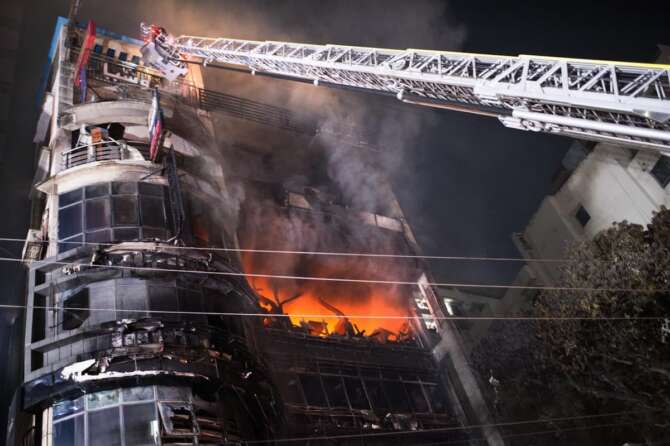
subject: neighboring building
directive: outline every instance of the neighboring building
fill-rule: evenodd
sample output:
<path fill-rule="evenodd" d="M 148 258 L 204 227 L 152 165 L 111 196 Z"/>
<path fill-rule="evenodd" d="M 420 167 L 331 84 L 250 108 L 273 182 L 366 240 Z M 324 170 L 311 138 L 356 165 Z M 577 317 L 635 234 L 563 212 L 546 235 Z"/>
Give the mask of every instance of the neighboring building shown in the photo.
<path fill-rule="evenodd" d="M 41 148 L 34 183 L 32 222 L 23 256 L 29 261 L 23 383 L 13 399 L 7 445 L 117 445 L 238 444 L 244 440 L 353 435 L 337 444 L 362 444 L 356 434 L 373 434 L 364 444 L 423 444 L 436 441 L 466 441 L 471 434 L 493 445 L 504 444 L 492 422 L 454 324 L 442 318 L 449 310 L 437 297 L 423 263 L 294 255 L 277 258 L 239 248 L 365 251 L 414 254 L 419 250 L 390 188 L 380 176 L 359 203 L 356 189 L 344 191 L 327 169 L 328 150 L 343 143 L 305 131 L 288 111 L 204 89 L 201 70 L 194 64 L 185 79 L 169 82 L 140 62 L 140 42 L 98 28 L 82 87 L 73 86 L 84 31 L 59 20 L 50 55 L 50 73 L 35 141 Z M 257 274 L 410 280 L 417 285 L 396 287 L 264 277 Z M 156 159 L 150 157 L 149 119 L 157 110 L 152 104 L 153 89 L 159 90 L 164 132 Z M 337 161 L 360 167 L 360 148 L 338 153 Z M 370 319 L 379 314 L 411 319 Z M 461 427 L 484 424 L 481 430 Z"/>

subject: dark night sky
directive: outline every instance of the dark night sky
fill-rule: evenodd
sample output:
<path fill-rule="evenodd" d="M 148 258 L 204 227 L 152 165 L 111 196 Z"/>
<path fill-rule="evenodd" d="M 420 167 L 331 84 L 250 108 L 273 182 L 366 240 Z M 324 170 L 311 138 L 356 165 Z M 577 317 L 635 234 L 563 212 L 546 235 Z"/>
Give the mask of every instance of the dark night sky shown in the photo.
<path fill-rule="evenodd" d="M 305 39 L 317 43 L 336 43 L 405 48 L 409 47 L 505 54 L 539 54 L 615 60 L 650 61 L 655 57 L 657 43 L 670 43 L 666 12 L 651 2 L 548 2 L 418 1 L 274 1 L 248 0 L 226 1 L 149 0 L 133 2 L 84 0 L 80 20 L 95 19 L 100 26 L 137 37 L 139 21 L 158 22 L 176 34 L 185 33 L 261 39 Z M 511 233 L 521 231 L 541 201 L 570 141 L 562 138 L 510 130 L 490 118 L 390 104 L 393 100 L 369 96 L 358 98 L 374 109 L 393 107 L 402 122 L 408 120 L 415 124 L 404 149 L 402 169 L 395 168 L 393 178 L 402 205 L 427 254 L 474 256 L 518 256 L 511 242 Z M 23 0 L 25 11 L 13 109 L 15 121 L 0 175 L 4 199 L 0 203 L 2 236 L 25 237 L 28 219 L 28 194 L 33 167 L 32 134 L 36 120 L 35 97 L 57 15 L 67 15 L 68 0 Z M 470 263 L 439 264 L 436 268 L 437 278 L 444 281 L 504 283 L 513 279 L 519 264 Z M 22 283 L 15 266 L 2 265 L 3 302 L 23 302 Z"/>

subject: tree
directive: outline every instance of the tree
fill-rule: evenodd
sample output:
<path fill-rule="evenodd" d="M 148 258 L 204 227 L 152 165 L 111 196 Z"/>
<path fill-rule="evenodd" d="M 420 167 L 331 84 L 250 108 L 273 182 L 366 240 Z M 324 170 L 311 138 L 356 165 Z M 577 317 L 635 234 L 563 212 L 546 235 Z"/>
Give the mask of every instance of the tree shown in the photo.
<path fill-rule="evenodd" d="M 594 436 L 608 444 L 622 444 L 626 441 L 648 443 L 669 437 L 670 423 L 666 422 L 670 409 L 670 335 L 663 330 L 670 322 L 670 289 L 670 211 L 662 208 L 646 228 L 625 222 L 617 223 L 591 240 L 572 245 L 561 275 L 560 289 L 542 292 L 525 314 L 539 319 L 520 321 L 498 321 L 473 354 L 473 359 L 482 374 L 494 373 L 501 382 L 498 393 L 500 419 L 515 420 L 541 417 L 556 418 L 609 413 L 624 413 L 615 417 L 605 417 L 589 423 L 622 423 L 618 427 L 580 434 L 585 442 L 594 442 Z M 567 429 L 566 423 L 555 427 Z"/>

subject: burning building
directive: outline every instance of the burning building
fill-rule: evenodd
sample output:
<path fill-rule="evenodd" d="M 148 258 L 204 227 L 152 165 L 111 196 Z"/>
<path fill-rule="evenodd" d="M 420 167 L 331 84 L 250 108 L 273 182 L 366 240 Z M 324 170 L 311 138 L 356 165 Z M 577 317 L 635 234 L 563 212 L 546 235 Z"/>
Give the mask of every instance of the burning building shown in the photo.
<path fill-rule="evenodd" d="M 23 255 L 29 263 L 23 384 L 14 397 L 7 444 L 62 445 L 237 444 L 291 439 L 301 444 L 386 444 L 394 440 L 408 444 L 476 438 L 501 444 L 461 348 L 459 338 L 430 285 L 430 275 L 419 258 L 416 242 L 390 187 L 381 176 L 363 193 L 375 195 L 374 205 L 361 201 L 332 174 L 333 163 L 344 159 L 366 172 L 375 166 L 362 143 L 337 134 L 318 132 L 318 118 L 305 118 L 279 107 L 205 89 L 201 67 L 190 66 L 185 77 L 172 82 L 142 63 L 142 42 L 100 29 L 75 27 L 60 19 L 54 36 L 42 113 L 35 138 L 40 148 L 33 197 L 33 218 Z"/>

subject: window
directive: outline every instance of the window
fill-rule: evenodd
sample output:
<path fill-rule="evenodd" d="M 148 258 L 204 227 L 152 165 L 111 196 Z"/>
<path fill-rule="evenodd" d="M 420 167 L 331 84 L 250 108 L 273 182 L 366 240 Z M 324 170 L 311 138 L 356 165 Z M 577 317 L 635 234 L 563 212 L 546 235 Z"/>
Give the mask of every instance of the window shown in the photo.
<path fill-rule="evenodd" d="M 323 376 L 323 382 L 328 399 L 330 407 L 342 407 L 349 408 L 344 388 L 344 384 L 340 377 L 332 376 Z"/>
<path fill-rule="evenodd" d="M 155 445 L 158 432 L 156 420 L 156 410 L 155 405 L 152 400 L 152 403 L 127 405 L 123 406 L 124 431 L 125 445 L 150 446 Z"/>
<path fill-rule="evenodd" d="M 106 56 L 110 58 L 114 58 L 115 56 L 115 49 L 111 48 L 108 48 L 106 54 Z"/>
<path fill-rule="evenodd" d="M 163 200 L 160 198 L 141 196 L 141 206 L 142 226 L 156 227 L 160 228 L 165 226 L 165 222 L 163 204 Z"/>
<path fill-rule="evenodd" d="M 405 412 L 409 411 L 408 399 L 402 382 L 396 381 L 384 381 L 384 389 L 389 402 L 392 409 L 398 411 Z"/>
<path fill-rule="evenodd" d="M 365 391 L 360 380 L 356 378 L 344 378 L 344 382 L 346 387 L 347 394 L 352 408 L 355 409 L 369 409 L 370 407 L 365 394 Z"/>
<path fill-rule="evenodd" d="M 328 407 L 324 396 L 319 377 L 312 375 L 300 375 L 300 380 L 308 405 L 313 406 Z"/>
<path fill-rule="evenodd" d="M 169 238 L 171 226 L 166 218 L 167 194 L 164 186 L 150 183 L 116 182 L 96 184 L 59 195 L 59 252 L 77 247 L 81 242 L 96 243 L 150 239 L 158 239 L 163 240 Z"/>
<path fill-rule="evenodd" d="M 102 54 L 103 46 L 99 44 L 95 44 L 94 49 L 93 47 L 93 52 L 97 54 Z"/>
<path fill-rule="evenodd" d="M 69 297 L 63 302 L 62 325 L 62 330 L 72 330 L 81 326 L 88 317 L 89 313 L 88 309 L 89 305 L 89 296 L 88 287 L 80 290 L 73 295 Z"/>
<path fill-rule="evenodd" d="M 154 446 L 158 444 L 160 435 L 158 409 L 158 405 L 165 405 L 160 414 L 168 415 L 167 422 L 172 432 L 193 434 L 197 431 L 194 414 L 194 404 L 190 402 L 197 399 L 188 388 L 171 388 L 160 386 L 143 386 L 101 391 L 91 393 L 76 399 L 57 402 L 53 407 L 53 446 L 135 445 L 142 446 Z M 159 397 L 168 392 L 173 402 L 159 404 L 156 400 L 157 391 Z M 209 414 L 209 418 L 216 419 L 216 414 Z M 191 442 L 195 437 L 185 437 Z"/>
<path fill-rule="evenodd" d="M 662 155 L 657 161 L 650 172 L 652 176 L 656 179 L 661 186 L 663 188 L 667 187 L 670 182 L 670 157 Z"/>
<path fill-rule="evenodd" d="M 422 413 L 429 412 L 427 403 L 420 384 L 416 383 L 405 383 L 405 387 L 409 396 L 413 411 L 418 413 Z"/>
<path fill-rule="evenodd" d="M 85 431 L 84 416 L 77 416 L 55 424 L 53 431 L 53 446 L 84 446 Z"/>
<path fill-rule="evenodd" d="M 382 386 L 380 381 L 366 380 L 365 383 L 365 387 L 372 403 L 373 409 L 378 410 L 384 410 L 389 408 L 386 398 L 383 391 Z"/>
<path fill-rule="evenodd" d="M 585 227 L 588 222 L 590 221 L 591 217 L 590 215 L 583 206 L 580 206 L 575 216 L 578 221 L 581 225 L 583 227 Z"/>
<path fill-rule="evenodd" d="M 88 445 L 98 444 L 108 446 L 121 446 L 121 435 L 119 411 L 119 407 L 112 407 L 112 408 L 90 412 L 88 414 Z"/>
<path fill-rule="evenodd" d="M 103 198 L 104 199 L 88 200 L 86 202 L 86 213 L 85 217 L 87 230 L 101 228 L 109 226 L 109 223 L 111 219 L 111 215 L 109 199 Z"/>
<path fill-rule="evenodd" d="M 114 220 L 113 222 L 114 226 L 138 225 L 139 221 L 137 201 L 137 197 L 132 195 L 127 196 L 117 196 L 113 197 L 113 216 Z"/>
<path fill-rule="evenodd" d="M 82 232 L 82 220 L 81 203 L 75 204 L 59 211 L 59 217 L 58 236 L 60 240 Z"/>
<path fill-rule="evenodd" d="M 140 57 L 136 55 L 132 56 L 131 62 L 136 65 L 139 65 L 140 63 Z"/>
<path fill-rule="evenodd" d="M 120 52 L 119 55 L 119 60 L 124 62 L 127 61 L 128 55 L 126 52 Z"/>

